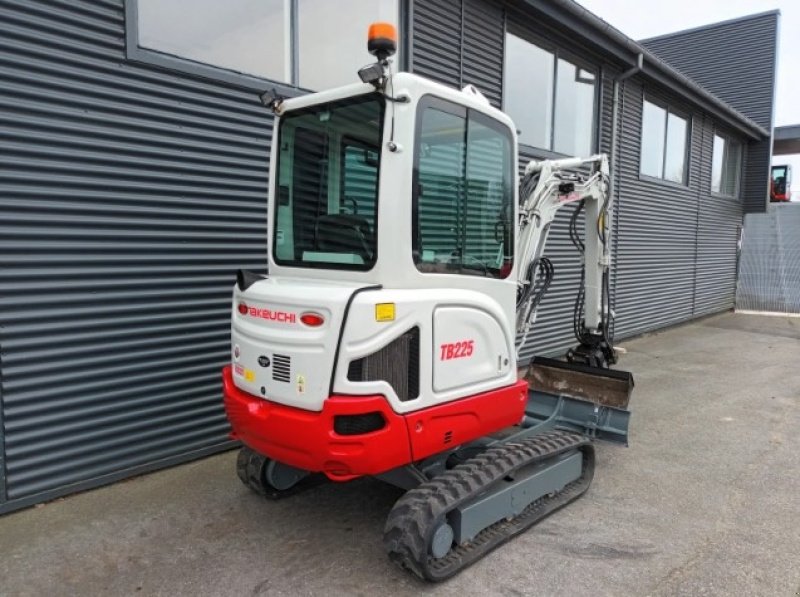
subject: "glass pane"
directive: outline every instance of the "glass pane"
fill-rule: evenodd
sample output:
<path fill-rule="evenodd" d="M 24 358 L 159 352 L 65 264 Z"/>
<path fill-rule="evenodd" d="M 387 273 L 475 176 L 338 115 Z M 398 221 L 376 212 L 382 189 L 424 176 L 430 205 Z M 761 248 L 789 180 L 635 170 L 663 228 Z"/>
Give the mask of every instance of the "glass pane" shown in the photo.
<path fill-rule="evenodd" d="M 420 271 L 502 277 L 510 271 L 513 252 L 513 233 L 512 138 L 508 130 L 487 117 L 471 112 L 467 123 L 465 117 L 429 107 L 423 113 L 417 151 L 417 218 L 415 250 L 415 261 Z"/>
<path fill-rule="evenodd" d="M 382 97 L 371 94 L 287 113 L 281 119 L 279 130 L 280 151 L 277 167 L 279 171 L 273 240 L 274 256 L 278 264 L 300 267 L 332 267 L 368 270 L 376 260 L 377 188 L 384 105 Z"/>
<path fill-rule="evenodd" d="M 725 139 L 715 134 L 713 142 L 712 165 L 711 188 L 712 192 L 721 192 L 722 179 L 725 148 Z"/>
<path fill-rule="evenodd" d="M 282 82 L 290 82 L 287 45 L 288 0 L 192 0 L 138 0 L 139 45 L 144 47 L 215 66 Z"/>
<path fill-rule="evenodd" d="M 722 193 L 733 196 L 737 195 L 738 189 L 738 183 L 741 160 L 741 144 L 733 141 L 728 141 L 727 152 L 725 158 L 725 163 L 723 168 Z"/>
<path fill-rule="evenodd" d="M 595 75 L 563 59 L 558 59 L 553 150 L 562 153 L 573 156 L 589 156 L 592 152 L 592 147 L 595 101 Z"/>
<path fill-rule="evenodd" d="M 465 241 L 462 264 L 464 269 L 475 269 L 476 273 L 496 276 L 504 265 L 510 267 L 512 253 L 512 192 L 510 176 L 511 152 L 511 140 L 496 129 L 486 125 L 471 117 L 468 126 L 467 164 L 466 169 L 466 204 Z"/>
<path fill-rule="evenodd" d="M 664 146 L 666 119 L 666 110 L 645 100 L 643 106 L 640 172 L 646 175 L 663 178 Z"/>
<path fill-rule="evenodd" d="M 418 253 L 415 257 L 421 271 L 448 271 L 447 266 L 460 265 L 459 248 L 461 244 L 461 234 L 460 223 L 463 218 L 461 212 L 463 205 L 466 120 L 462 117 L 428 107 L 423 113 L 418 143 L 418 183 L 417 187 L 418 219 L 417 243 Z"/>
<path fill-rule="evenodd" d="M 553 106 L 553 81 L 554 55 L 512 34 L 507 34 L 504 82 L 504 110 L 513 120 L 520 133 L 518 142 L 541 148 L 551 149 L 551 133 Z"/>
<path fill-rule="evenodd" d="M 377 21 L 384 21 L 397 25 L 399 21 L 398 0 L 298 0 L 299 70 L 299 86 L 313 90 L 322 90 L 361 81 L 356 73 L 360 68 L 376 60 L 367 50 L 367 32 L 370 24 Z M 394 57 L 396 66 L 398 56 Z"/>
<path fill-rule="evenodd" d="M 686 120 L 674 114 L 670 113 L 668 117 L 664 179 L 684 184 L 685 178 L 686 146 L 688 124 Z"/>
<path fill-rule="evenodd" d="M 374 226 L 375 220 L 376 196 L 378 177 L 379 152 L 377 148 L 366 145 L 355 139 L 344 138 L 342 145 L 343 174 L 342 179 L 342 208 L 344 212 L 366 217 Z"/>

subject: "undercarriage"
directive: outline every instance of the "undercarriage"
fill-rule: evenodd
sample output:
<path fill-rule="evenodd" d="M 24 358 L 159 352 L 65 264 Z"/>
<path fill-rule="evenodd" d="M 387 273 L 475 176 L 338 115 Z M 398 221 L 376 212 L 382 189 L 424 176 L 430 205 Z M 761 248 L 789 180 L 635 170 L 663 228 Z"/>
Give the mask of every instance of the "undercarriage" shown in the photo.
<path fill-rule="evenodd" d="M 390 511 L 384 530 L 383 544 L 391 560 L 423 579 L 435 582 L 447 579 L 478 560 L 487 553 L 586 492 L 594 475 L 595 453 L 592 443 L 595 439 L 626 444 L 630 413 L 625 408 L 633 385 L 629 375 L 606 371 L 610 379 L 598 379 L 605 389 L 603 404 L 555 393 L 530 390 L 523 418 L 519 424 L 431 456 L 375 475 L 379 479 L 407 490 Z M 238 457 L 237 471 L 241 480 L 256 493 L 271 499 L 287 497 L 323 481 L 324 475 L 296 468 L 267 458 L 244 445 Z M 555 361 L 537 359 L 526 375 L 531 379 L 546 377 L 549 366 L 575 367 Z M 588 374 L 578 369 L 576 377 Z"/>

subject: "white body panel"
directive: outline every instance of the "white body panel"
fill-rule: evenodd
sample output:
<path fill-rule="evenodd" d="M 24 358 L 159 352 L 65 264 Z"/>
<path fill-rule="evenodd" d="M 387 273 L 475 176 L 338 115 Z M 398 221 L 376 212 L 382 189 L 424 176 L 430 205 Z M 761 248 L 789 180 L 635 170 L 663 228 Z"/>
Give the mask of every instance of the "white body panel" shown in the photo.
<path fill-rule="evenodd" d="M 480 292 L 442 289 L 422 290 L 398 289 L 359 292 L 352 302 L 344 332 L 334 379 L 334 393 L 356 395 L 379 394 L 386 396 L 395 412 L 405 413 L 511 384 L 516 380 L 516 369 L 509 362 L 500 373 L 495 368 L 498 357 L 502 359 L 514 354 L 514 336 L 501 307 L 497 302 Z M 348 366 L 351 361 L 376 352 L 413 327 L 418 327 L 420 334 L 420 393 L 418 398 L 402 402 L 392 387 L 384 381 L 354 382 L 347 379 Z M 441 369 L 441 341 L 474 339 L 474 349 L 471 356 L 451 360 L 459 363 L 453 368 Z M 492 370 L 472 377 L 471 383 L 459 382 L 435 386 L 436 370 L 449 381 L 457 368 L 468 369 L 473 367 L 480 371 Z M 375 321 L 375 304 L 395 303 L 395 320 L 390 322 Z M 451 313 L 441 317 L 437 310 L 459 310 L 465 319 L 454 318 Z"/>
<path fill-rule="evenodd" d="M 433 388 L 434 392 L 452 391 L 505 378 L 510 371 L 511 354 L 508 349 L 506 336 L 503 323 L 488 313 L 474 307 L 441 305 L 434 310 L 434 323 Z"/>
<path fill-rule="evenodd" d="M 250 393 L 283 404 L 320 412 L 329 394 L 333 374 L 333 394 L 356 395 L 384 395 L 396 412 L 405 413 L 510 384 L 516 380 L 516 370 L 513 366 L 514 337 L 498 304 L 482 293 L 454 290 L 375 289 L 359 284 L 320 283 L 314 280 L 293 278 L 278 280 L 268 279 L 255 284 L 244 293 L 234 289 L 234 313 L 232 321 L 232 341 L 235 385 Z M 349 363 L 376 352 L 415 326 L 420 333 L 420 392 L 417 398 L 402 402 L 390 384 L 384 381 L 353 382 L 347 378 Z M 298 316 L 306 310 L 324 314 L 327 322 L 319 328 L 309 328 L 298 322 L 274 322 L 248 314 L 242 316 L 235 307 L 241 302 L 263 309 L 283 309 Z M 441 343 L 473 340 L 473 354 L 459 358 L 441 359 Z M 273 380 L 275 354 L 290 356 L 289 382 Z M 376 321 L 376 304 L 395 305 L 394 321 Z M 334 370 L 334 360 L 345 307 L 350 296 L 359 288 L 363 289 L 352 298 Z M 258 357 L 268 357 L 270 365 L 262 368 Z M 465 377 L 464 368 L 471 371 Z M 234 356 L 239 346 L 239 357 Z"/>
<path fill-rule="evenodd" d="M 232 359 L 235 385 L 243 390 L 257 396 L 264 396 L 275 402 L 311 410 L 321 410 L 322 402 L 329 395 L 330 373 L 334 364 L 334 355 L 346 305 L 352 293 L 364 284 L 288 278 L 269 278 L 252 285 L 244 294 L 234 287 L 232 318 Z M 322 326 L 314 328 L 302 324 L 299 317 L 308 310 L 322 315 L 326 321 Z M 276 375 L 276 355 L 288 357 L 288 375 Z M 238 306 L 243 303 L 248 307 L 248 314 L 239 313 Z M 270 361 L 265 367 L 258 362 L 264 356 Z M 282 373 L 287 366 L 281 365 Z"/>

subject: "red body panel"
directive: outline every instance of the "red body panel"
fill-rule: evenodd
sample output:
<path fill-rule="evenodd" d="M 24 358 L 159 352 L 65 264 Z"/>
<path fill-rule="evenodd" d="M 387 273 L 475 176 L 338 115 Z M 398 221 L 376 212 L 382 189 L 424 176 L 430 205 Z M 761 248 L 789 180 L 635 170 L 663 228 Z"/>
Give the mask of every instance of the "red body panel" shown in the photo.
<path fill-rule="evenodd" d="M 411 451 L 413 461 L 420 460 L 447 449 L 473 440 L 503 428 L 519 423 L 523 417 L 528 395 L 528 383 L 522 380 L 510 386 L 410 413 L 404 416 L 411 436 Z"/>
<path fill-rule="evenodd" d="M 225 409 L 233 430 L 231 435 L 256 451 L 272 459 L 306 470 L 325 473 L 331 480 L 343 481 L 365 475 L 376 475 L 470 441 L 519 422 L 523 417 L 527 394 L 527 382 L 521 381 L 507 387 L 403 415 L 394 412 L 384 396 L 331 396 L 324 403 L 322 412 L 314 412 L 278 404 L 242 391 L 234 385 L 230 366 L 223 368 L 223 389 Z M 334 416 L 363 414 L 379 411 L 387 423 L 379 430 L 357 435 L 339 435 L 334 430 Z"/>

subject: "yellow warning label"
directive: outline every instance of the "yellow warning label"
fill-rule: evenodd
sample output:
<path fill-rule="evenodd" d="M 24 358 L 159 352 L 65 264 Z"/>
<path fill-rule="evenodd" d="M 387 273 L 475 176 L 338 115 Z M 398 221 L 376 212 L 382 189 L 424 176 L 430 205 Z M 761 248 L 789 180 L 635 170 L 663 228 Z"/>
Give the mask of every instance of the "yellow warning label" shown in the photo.
<path fill-rule="evenodd" d="M 395 318 L 395 303 L 383 303 L 381 304 L 376 304 L 375 311 L 375 320 L 379 322 L 389 321 L 393 321 Z"/>
<path fill-rule="evenodd" d="M 254 371 L 245 368 L 244 372 L 244 376 L 247 382 L 252 382 L 255 380 L 255 376 Z"/>

